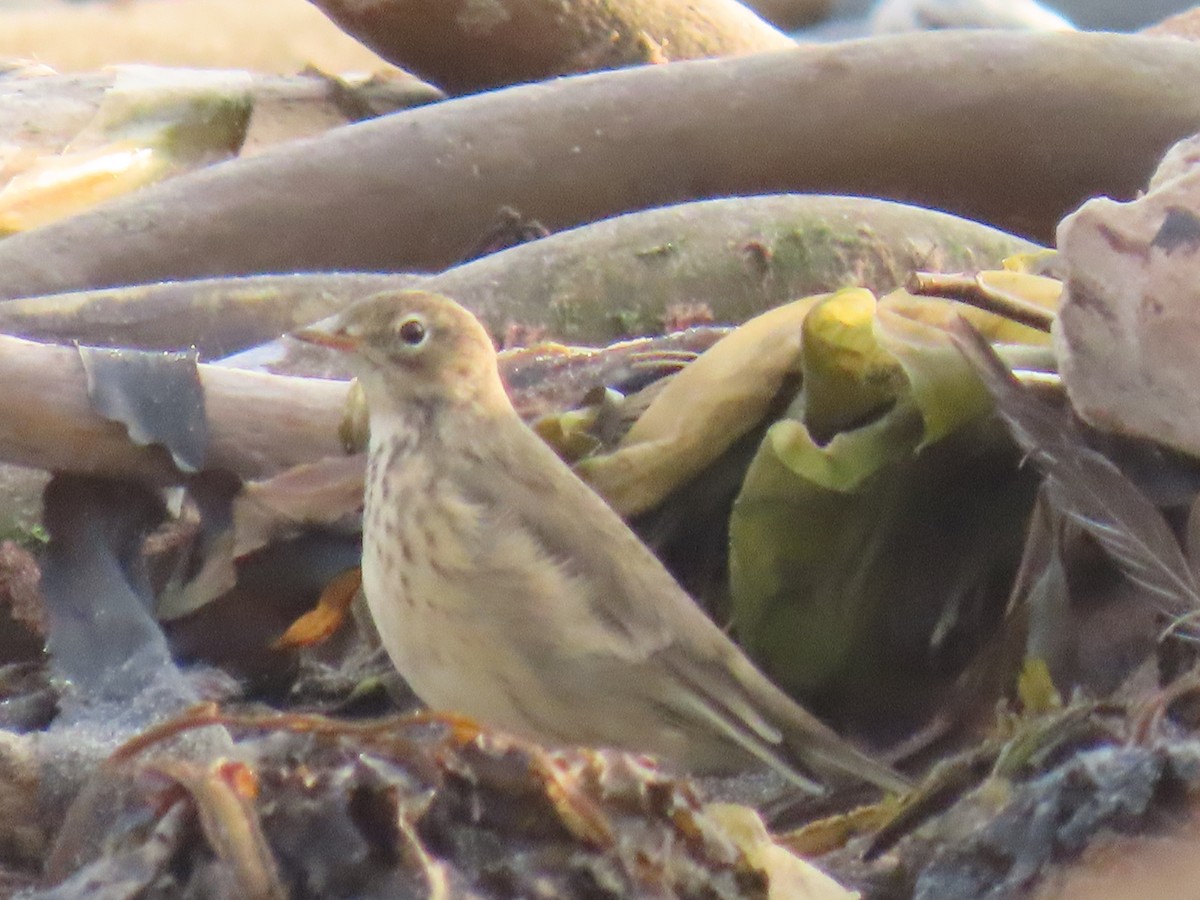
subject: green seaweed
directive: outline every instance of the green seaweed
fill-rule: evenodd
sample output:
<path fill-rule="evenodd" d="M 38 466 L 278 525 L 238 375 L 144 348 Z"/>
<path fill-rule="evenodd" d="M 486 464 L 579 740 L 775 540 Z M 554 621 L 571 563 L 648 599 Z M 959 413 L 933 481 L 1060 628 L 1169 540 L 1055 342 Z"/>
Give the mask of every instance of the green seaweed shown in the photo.
<path fill-rule="evenodd" d="M 747 472 L 730 520 L 730 589 L 735 632 L 760 665 L 788 691 L 801 699 L 904 704 L 906 689 L 920 683 L 914 674 L 963 657 L 971 644 L 1001 614 L 1034 496 L 1034 479 L 1020 469 L 1021 455 L 992 417 L 988 394 L 939 326 L 920 320 L 921 311 L 936 321 L 945 313 L 936 303 L 906 297 L 876 302 L 867 291 L 846 289 L 823 301 L 804 319 L 802 385 L 783 418 L 770 426 Z"/>

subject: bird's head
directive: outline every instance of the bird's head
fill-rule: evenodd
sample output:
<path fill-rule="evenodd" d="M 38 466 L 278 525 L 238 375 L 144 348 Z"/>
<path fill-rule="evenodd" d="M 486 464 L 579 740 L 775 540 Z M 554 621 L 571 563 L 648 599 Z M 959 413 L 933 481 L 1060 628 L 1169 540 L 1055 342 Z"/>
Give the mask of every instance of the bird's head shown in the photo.
<path fill-rule="evenodd" d="M 420 290 L 386 291 L 359 301 L 335 316 L 293 334 L 306 342 L 348 352 L 371 410 L 378 413 L 388 408 L 400 413 L 415 403 L 473 404 L 484 409 L 508 402 L 497 371 L 495 348 L 486 330 L 470 312 L 448 298 Z"/>

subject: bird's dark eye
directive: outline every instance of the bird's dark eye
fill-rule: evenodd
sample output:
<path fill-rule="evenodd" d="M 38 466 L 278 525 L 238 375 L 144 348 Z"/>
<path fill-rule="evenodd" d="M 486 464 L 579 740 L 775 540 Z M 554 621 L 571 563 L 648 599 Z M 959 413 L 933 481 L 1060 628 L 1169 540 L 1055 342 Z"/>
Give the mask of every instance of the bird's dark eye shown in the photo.
<path fill-rule="evenodd" d="M 406 320 L 399 327 L 398 332 L 400 339 L 409 346 L 414 347 L 421 345 L 424 341 L 427 333 L 423 322 L 419 319 L 414 317 Z"/>

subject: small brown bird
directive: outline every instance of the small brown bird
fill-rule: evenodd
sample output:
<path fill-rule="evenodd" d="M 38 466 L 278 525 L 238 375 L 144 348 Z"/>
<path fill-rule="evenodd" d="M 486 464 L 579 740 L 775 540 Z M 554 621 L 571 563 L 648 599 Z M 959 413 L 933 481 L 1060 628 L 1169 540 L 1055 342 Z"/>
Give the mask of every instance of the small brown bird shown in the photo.
<path fill-rule="evenodd" d="M 707 617 L 624 522 L 521 421 L 504 392 L 491 339 L 475 316 L 447 298 L 416 290 L 375 295 L 348 308 L 327 327 L 300 331 L 303 340 L 351 352 L 369 410 L 371 435 L 365 501 L 362 568 L 364 592 L 385 646 L 399 672 L 424 702 L 549 744 L 606 746 L 653 753 L 695 772 L 720 773 L 765 763 L 807 791 L 822 791 L 812 776 L 849 775 L 898 792 L 908 787 L 899 774 L 859 752 L 776 688 Z"/>

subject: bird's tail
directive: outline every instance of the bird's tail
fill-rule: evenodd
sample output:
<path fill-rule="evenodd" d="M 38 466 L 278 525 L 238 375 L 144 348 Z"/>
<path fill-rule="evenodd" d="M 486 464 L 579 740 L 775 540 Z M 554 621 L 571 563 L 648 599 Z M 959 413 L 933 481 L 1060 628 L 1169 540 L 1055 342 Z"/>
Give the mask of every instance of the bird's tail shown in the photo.
<path fill-rule="evenodd" d="M 824 732 L 821 736 L 806 728 L 801 733 L 793 734 L 788 729 L 784 729 L 785 764 L 795 765 L 796 761 L 806 769 L 822 776 L 822 780 L 844 781 L 847 775 L 857 781 L 865 781 L 888 793 L 905 794 L 913 790 L 913 783 L 889 766 L 861 751 L 820 722 L 814 719 Z"/>
<path fill-rule="evenodd" d="M 806 792 L 820 794 L 826 781 L 845 781 L 846 777 L 868 782 L 888 792 L 907 793 L 912 787 L 910 782 L 891 768 L 860 751 L 815 717 L 804 710 L 773 684 L 746 659 L 739 654 L 727 658 L 720 685 L 711 684 L 711 669 L 702 673 L 693 668 L 687 675 L 695 690 L 691 697 L 693 715 L 701 717 L 745 752 L 758 759 Z"/>

